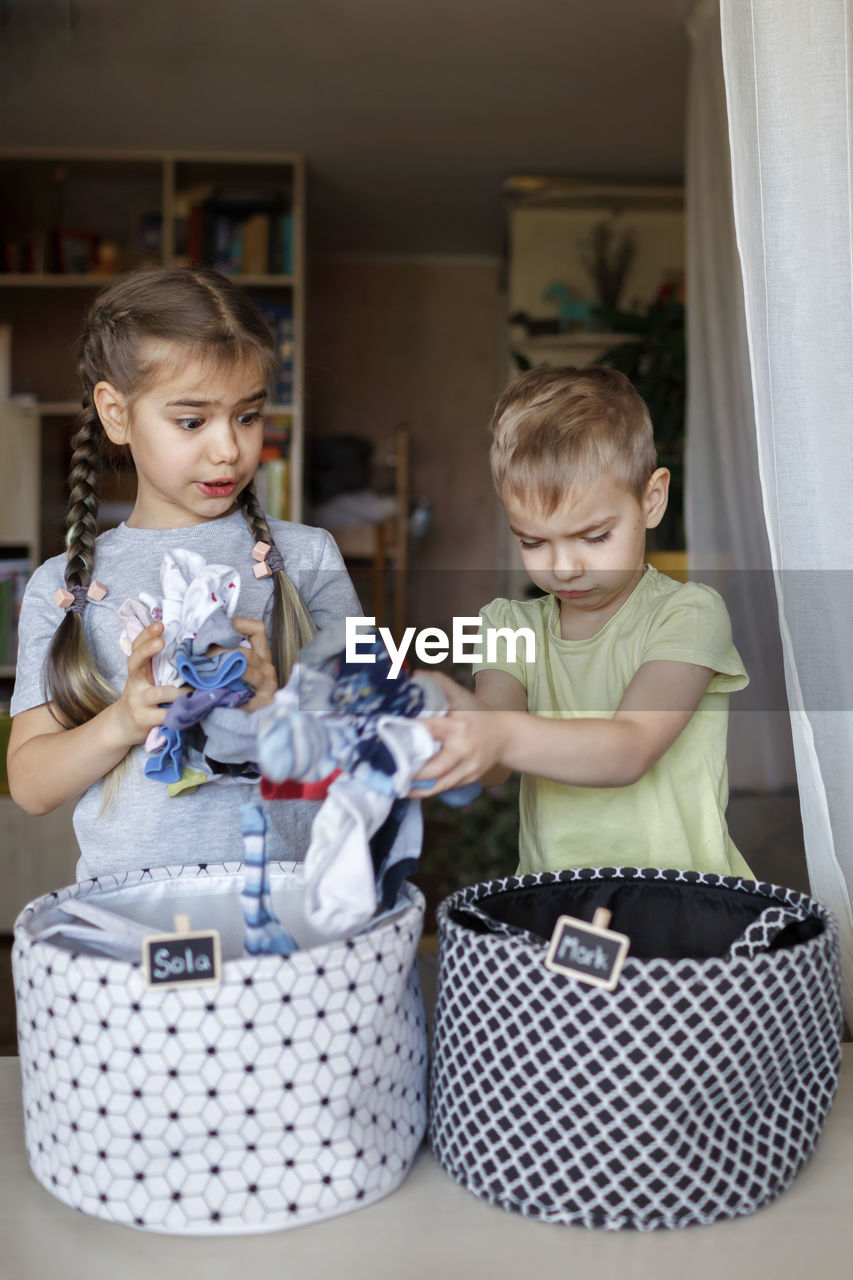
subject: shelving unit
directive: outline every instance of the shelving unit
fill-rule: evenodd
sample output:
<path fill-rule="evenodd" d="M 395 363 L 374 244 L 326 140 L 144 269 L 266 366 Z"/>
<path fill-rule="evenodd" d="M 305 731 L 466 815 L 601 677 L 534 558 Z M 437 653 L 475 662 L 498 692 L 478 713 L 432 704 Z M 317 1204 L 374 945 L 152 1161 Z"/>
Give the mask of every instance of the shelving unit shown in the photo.
<path fill-rule="evenodd" d="M 302 157 L 286 154 L 252 153 L 53 151 L 0 149 L 0 322 L 12 327 L 11 388 L 34 397 L 45 457 L 39 503 L 41 556 L 61 551 L 65 479 L 71 429 L 77 409 L 73 348 L 92 293 L 119 272 L 142 264 L 167 265 L 191 262 L 217 266 L 254 295 L 260 304 L 291 318 L 288 344 L 290 371 L 286 391 L 267 411 L 276 420 L 269 444 L 286 455 L 287 491 L 279 515 L 301 519 L 303 482 L 305 281 L 305 177 Z M 287 439 L 281 427 L 289 419 Z"/>

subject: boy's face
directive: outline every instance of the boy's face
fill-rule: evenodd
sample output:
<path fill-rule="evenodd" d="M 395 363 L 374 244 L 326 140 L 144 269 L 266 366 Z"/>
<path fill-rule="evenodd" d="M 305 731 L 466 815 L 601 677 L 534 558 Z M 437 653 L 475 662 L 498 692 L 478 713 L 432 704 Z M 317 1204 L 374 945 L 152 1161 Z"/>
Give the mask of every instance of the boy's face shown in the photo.
<path fill-rule="evenodd" d="M 670 473 L 661 467 L 652 476 L 640 500 L 607 474 L 581 493 L 570 495 L 552 514 L 545 514 L 539 501 L 518 495 L 505 495 L 504 504 L 526 570 L 536 586 L 559 599 L 562 620 L 585 617 L 602 626 L 621 606 L 638 581 L 644 566 L 646 529 L 657 526 L 665 512 Z"/>

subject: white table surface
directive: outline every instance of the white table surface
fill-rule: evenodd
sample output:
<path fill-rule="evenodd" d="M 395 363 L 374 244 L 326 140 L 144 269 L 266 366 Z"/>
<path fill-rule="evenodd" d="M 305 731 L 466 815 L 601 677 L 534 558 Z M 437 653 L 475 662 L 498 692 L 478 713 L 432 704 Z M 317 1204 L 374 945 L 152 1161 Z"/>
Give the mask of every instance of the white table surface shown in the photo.
<path fill-rule="evenodd" d="M 853 1280 L 853 1046 L 846 1046 L 841 1086 L 816 1153 L 789 1190 L 769 1208 L 735 1221 L 671 1232 L 611 1233 L 538 1223 L 488 1206 L 451 1181 L 424 1147 L 403 1187 L 380 1203 L 323 1223 L 261 1235 L 211 1238 L 186 1238 L 143 1232 L 97 1220 L 66 1207 L 40 1186 L 29 1171 L 23 1140 L 23 1119 L 17 1058 L 0 1059 L 0 1279 L 9 1280 L 277 1280 L 519 1280 L 792 1280 Z"/>

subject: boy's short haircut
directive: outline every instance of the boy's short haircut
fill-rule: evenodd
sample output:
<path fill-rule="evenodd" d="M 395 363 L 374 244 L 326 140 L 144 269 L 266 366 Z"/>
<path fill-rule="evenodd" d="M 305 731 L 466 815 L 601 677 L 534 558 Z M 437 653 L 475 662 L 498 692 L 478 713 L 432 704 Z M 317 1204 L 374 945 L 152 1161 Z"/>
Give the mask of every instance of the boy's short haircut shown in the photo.
<path fill-rule="evenodd" d="M 588 367 L 538 368 L 527 371 L 511 383 L 499 397 L 491 422 L 492 443 L 490 453 L 491 472 L 499 495 L 534 495 L 549 515 L 573 492 L 595 483 L 605 472 L 639 499 L 657 464 L 652 425 L 647 405 L 626 376 L 611 368 L 596 364 Z"/>

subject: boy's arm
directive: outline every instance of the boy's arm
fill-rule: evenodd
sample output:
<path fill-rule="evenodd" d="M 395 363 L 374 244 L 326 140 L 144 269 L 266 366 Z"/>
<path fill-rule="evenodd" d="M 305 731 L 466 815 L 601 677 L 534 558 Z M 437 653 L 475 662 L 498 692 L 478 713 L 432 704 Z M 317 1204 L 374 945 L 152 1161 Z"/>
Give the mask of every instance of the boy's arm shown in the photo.
<path fill-rule="evenodd" d="M 689 722 L 714 675 L 713 669 L 682 662 L 656 661 L 645 663 L 634 676 L 612 718 L 550 719 L 515 709 L 484 710 L 473 706 L 427 722 L 430 733 L 444 744 L 440 753 L 431 759 L 417 777 L 434 780 L 435 785 L 422 795 L 430 795 L 487 776 L 496 766 L 576 786 L 611 787 L 631 785 L 642 777 L 665 753 Z"/>
<path fill-rule="evenodd" d="M 488 669 L 480 672 L 475 676 L 475 695 L 477 703 L 483 708 L 489 710 L 506 710 L 520 712 L 527 712 L 527 693 L 523 686 L 513 675 L 498 669 Z M 506 781 L 513 770 L 509 766 L 497 765 L 481 777 L 482 786 L 487 787 L 496 786 Z"/>

